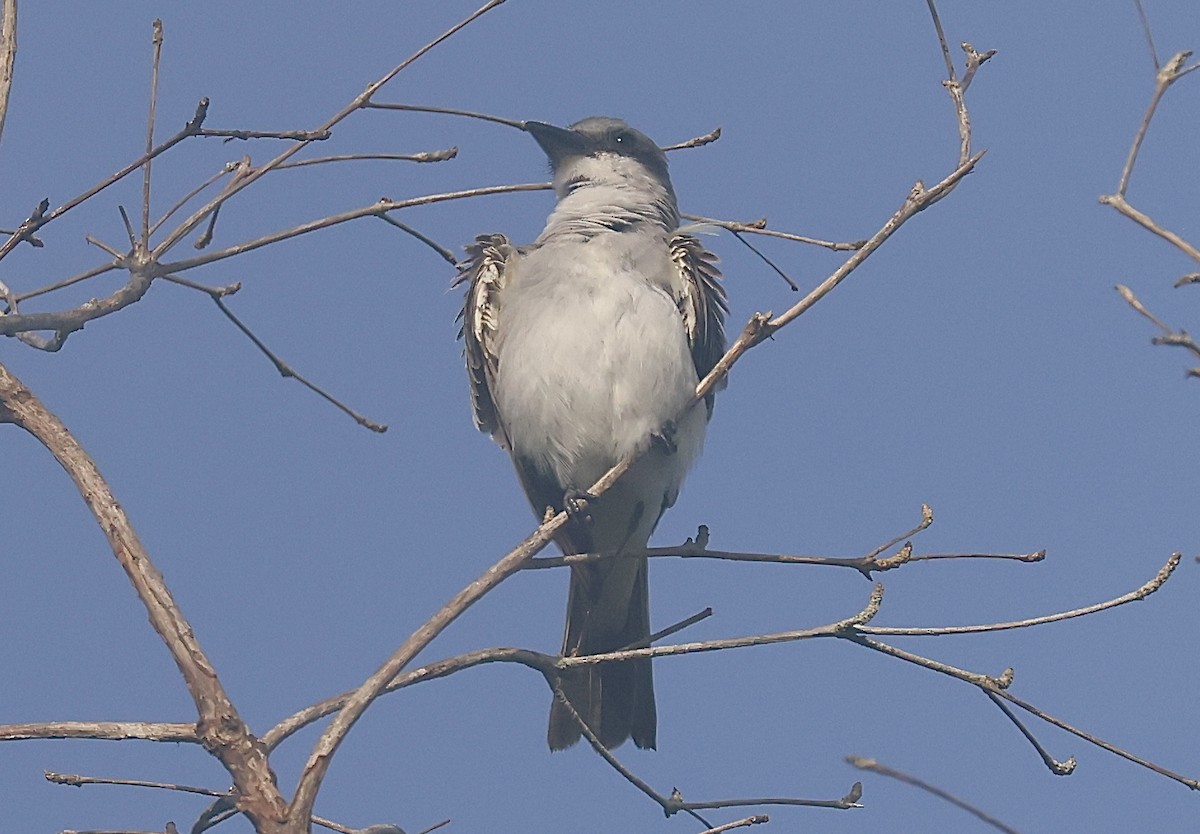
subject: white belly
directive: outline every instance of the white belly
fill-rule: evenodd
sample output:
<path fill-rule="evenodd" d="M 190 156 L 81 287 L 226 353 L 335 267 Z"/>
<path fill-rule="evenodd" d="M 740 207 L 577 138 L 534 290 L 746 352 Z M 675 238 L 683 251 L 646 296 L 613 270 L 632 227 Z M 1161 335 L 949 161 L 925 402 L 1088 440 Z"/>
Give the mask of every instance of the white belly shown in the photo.
<path fill-rule="evenodd" d="M 672 269 L 664 240 L 655 242 L 660 250 L 622 251 L 595 241 L 540 248 L 519 259 L 501 300 L 497 372 L 493 387 L 495 404 L 513 453 L 530 461 L 566 488 L 586 489 L 605 471 L 680 413 L 698 380 L 676 303 L 665 290 Z M 624 485 L 649 498 L 656 491 L 672 504 L 688 467 L 700 451 L 706 424 L 705 407 L 700 403 L 680 421 L 673 436 L 675 453 L 650 455 L 626 477 Z M 646 264 L 657 264 L 660 274 L 646 278 Z M 647 506 L 651 528 L 660 507 Z"/>

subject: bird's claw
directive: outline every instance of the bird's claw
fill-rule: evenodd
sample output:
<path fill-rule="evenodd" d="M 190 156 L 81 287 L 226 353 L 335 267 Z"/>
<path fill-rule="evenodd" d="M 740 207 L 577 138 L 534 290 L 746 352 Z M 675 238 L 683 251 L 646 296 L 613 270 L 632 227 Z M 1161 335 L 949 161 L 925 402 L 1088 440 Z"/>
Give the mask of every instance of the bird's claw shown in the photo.
<path fill-rule="evenodd" d="M 588 512 L 588 502 L 595 500 L 596 496 L 584 490 L 576 489 L 570 489 L 565 492 L 563 499 L 563 509 L 572 520 L 590 522 L 591 518 Z"/>
<path fill-rule="evenodd" d="M 673 421 L 668 421 L 657 431 L 651 434 L 651 439 L 652 445 L 657 446 L 668 454 L 672 454 L 676 453 L 678 448 L 676 441 L 677 427 Z"/>

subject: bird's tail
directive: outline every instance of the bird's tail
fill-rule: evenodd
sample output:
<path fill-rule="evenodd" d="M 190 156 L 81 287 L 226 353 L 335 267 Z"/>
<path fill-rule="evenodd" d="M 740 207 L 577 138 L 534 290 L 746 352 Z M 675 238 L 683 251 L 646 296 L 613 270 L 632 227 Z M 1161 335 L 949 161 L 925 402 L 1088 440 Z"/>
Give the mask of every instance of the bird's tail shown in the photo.
<path fill-rule="evenodd" d="M 615 652 L 646 640 L 650 636 L 647 559 L 618 558 L 598 563 L 572 566 L 563 657 Z M 561 676 L 560 687 L 569 703 L 608 750 L 616 747 L 631 737 L 639 749 L 656 748 L 656 713 L 651 658 L 630 660 L 577 667 Z M 560 750 L 575 744 L 581 737 L 580 725 L 556 696 L 551 707 L 548 734 L 550 750 Z"/>

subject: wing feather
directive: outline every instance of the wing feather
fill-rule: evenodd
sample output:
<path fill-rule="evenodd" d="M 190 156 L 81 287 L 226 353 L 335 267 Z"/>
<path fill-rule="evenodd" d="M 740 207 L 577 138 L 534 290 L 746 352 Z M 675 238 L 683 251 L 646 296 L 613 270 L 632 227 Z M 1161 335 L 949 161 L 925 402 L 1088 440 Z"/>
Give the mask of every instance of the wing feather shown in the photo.
<path fill-rule="evenodd" d="M 491 434 L 503 445 L 507 445 L 491 393 L 491 389 L 498 363 L 494 343 L 499 323 L 499 300 L 506 283 L 506 269 L 515 250 L 503 234 L 481 235 L 467 249 L 468 259 L 461 267 L 452 286 L 467 285 L 463 306 L 457 319 L 461 324 L 459 336 L 463 341 L 475 425 L 480 431 Z"/>
<path fill-rule="evenodd" d="M 728 310 L 727 296 L 721 282 L 722 273 L 717 266 L 718 257 L 705 249 L 696 237 L 686 234 L 675 234 L 670 242 L 670 253 L 679 278 L 679 294 L 676 300 L 683 320 L 697 375 L 702 379 L 709 373 L 725 352 L 724 320 Z M 710 417 L 713 408 L 714 394 L 710 393 L 705 399 Z"/>

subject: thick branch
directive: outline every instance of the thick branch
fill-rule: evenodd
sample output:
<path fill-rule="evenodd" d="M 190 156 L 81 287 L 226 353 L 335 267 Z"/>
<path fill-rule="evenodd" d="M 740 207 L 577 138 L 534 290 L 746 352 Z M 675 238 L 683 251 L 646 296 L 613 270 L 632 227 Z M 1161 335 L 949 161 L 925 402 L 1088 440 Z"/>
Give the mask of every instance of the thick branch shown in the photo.
<path fill-rule="evenodd" d="M 50 452 L 75 483 L 146 609 L 150 620 L 178 666 L 196 706 L 199 719 L 196 727 L 205 747 L 218 757 L 229 771 L 242 798 L 244 810 L 267 832 L 284 816 L 284 803 L 277 789 L 263 748 L 244 725 L 192 630 L 136 534 L 126 514 L 90 456 L 67 429 L 33 393 L 0 364 L 0 422 L 10 422 L 29 432 Z"/>
<path fill-rule="evenodd" d="M 12 83 L 17 43 L 17 0 L 3 0 L 3 6 L 0 12 L 0 134 L 2 134 L 7 112 Z"/>

